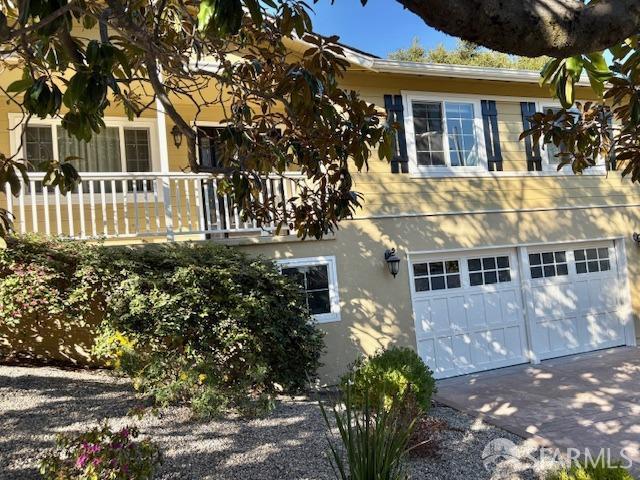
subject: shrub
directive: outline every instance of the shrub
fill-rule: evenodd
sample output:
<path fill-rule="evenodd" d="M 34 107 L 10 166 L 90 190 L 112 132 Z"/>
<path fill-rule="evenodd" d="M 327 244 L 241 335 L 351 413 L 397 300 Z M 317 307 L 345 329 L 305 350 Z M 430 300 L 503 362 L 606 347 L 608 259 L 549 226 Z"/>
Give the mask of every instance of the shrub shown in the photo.
<path fill-rule="evenodd" d="M 618 463 L 608 465 L 603 461 L 597 462 L 575 463 L 570 467 L 558 470 L 546 476 L 546 480 L 634 480 L 634 477 L 624 468 Z"/>
<path fill-rule="evenodd" d="M 79 362 L 88 360 L 91 347 L 93 329 L 100 321 L 106 307 L 103 294 L 108 277 L 104 272 L 99 247 L 83 242 L 70 242 L 33 236 L 7 239 L 8 248 L 0 250 L 0 334 L 4 358 L 25 357 L 31 360 L 36 359 Z"/>
<path fill-rule="evenodd" d="M 138 431 L 135 427 L 127 427 L 115 432 L 106 424 L 76 436 L 62 435 L 57 436 L 55 449 L 47 454 L 40 463 L 40 473 L 45 480 L 86 480 L 101 479 L 122 480 L 145 480 L 152 479 L 157 468 L 161 462 L 161 456 L 158 447 L 147 439 L 137 441 Z"/>
<path fill-rule="evenodd" d="M 341 384 L 344 391 L 350 382 L 354 400 L 357 405 L 363 405 L 366 399 L 369 403 L 376 405 L 381 402 L 387 410 L 395 399 L 402 400 L 411 394 L 424 413 L 429 409 L 432 395 L 435 391 L 435 382 L 431 371 L 414 351 L 405 347 L 392 347 L 386 350 L 382 350 L 371 356 L 360 359 L 354 363 L 349 372 L 342 377 Z"/>
<path fill-rule="evenodd" d="M 298 287 L 282 276 L 272 262 L 251 258 L 234 249 L 209 243 L 148 246 L 142 249 L 117 249 L 111 252 L 110 263 L 117 280 L 108 297 L 108 316 L 95 350 L 110 359 L 116 367 L 133 377 L 135 386 L 161 404 L 188 402 L 199 415 L 212 415 L 231 407 L 247 413 L 255 413 L 270 406 L 271 394 L 279 390 L 290 392 L 302 389 L 315 375 L 323 345 L 320 331 L 312 322 Z"/>
<path fill-rule="evenodd" d="M 251 414 L 269 407 L 274 393 L 279 391 L 292 392 L 302 389 L 316 374 L 323 345 L 321 332 L 312 321 L 298 287 L 281 275 L 273 262 L 258 258 L 251 258 L 235 249 L 206 242 L 195 244 L 186 243 L 129 247 L 116 247 L 33 237 L 10 238 L 8 250 L 0 250 L 0 344 L 6 357 L 25 350 L 35 358 L 34 348 L 40 348 L 39 357 L 68 359 L 76 355 L 81 337 L 88 357 L 95 337 L 94 357 L 131 376 L 135 387 L 161 405 L 183 403 L 191 405 L 198 414 L 211 415 L 232 407 Z"/>
<path fill-rule="evenodd" d="M 392 404 L 389 409 L 376 409 L 367 399 L 369 395 L 364 395 L 365 399 L 363 405 L 356 405 L 348 385 L 343 396 L 344 404 L 336 403 L 329 414 L 321 402 L 320 408 L 328 430 L 330 461 L 337 480 L 404 480 L 409 479 L 403 464 L 408 450 L 407 446 L 415 424 L 415 418 L 407 417 L 399 402 Z M 339 445 L 333 434 L 334 424 L 338 431 Z"/>

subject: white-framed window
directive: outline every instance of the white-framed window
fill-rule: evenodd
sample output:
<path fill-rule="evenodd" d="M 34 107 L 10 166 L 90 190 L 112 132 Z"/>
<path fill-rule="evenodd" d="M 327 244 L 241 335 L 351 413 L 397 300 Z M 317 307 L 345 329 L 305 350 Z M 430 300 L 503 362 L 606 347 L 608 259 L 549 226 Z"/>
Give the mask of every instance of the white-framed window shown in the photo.
<path fill-rule="evenodd" d="M 440 260 L 436 261 L 421 262 L 412 264 L 415 292 L 421 292 L 460 288 L 461 286 L 461 278 L 460 265 L 458 260 L 449 260 L 443 261 Z"/>
<path fill-rule="evenodd" d="M 467 260 L 467 266 L 469 273 L 469 278 L 470 286 L 488 285 L 507 282 L 511 282 L 511 269 L 509 255 L 501 255 L 499 256 L 492 256 L 472 258 Z"/>
<path fill-rule="evenodd" d="M 403 92 L 405 107 L 405 130 L 411 171 L 415 173 L 437 173 L 475 171 L 487 171 L 487 166 L 480 98 L 448 94 L 437 95 L 417 92 Z"/>
<path fill-rule="evenodd" d="M 105 117 L 105 126 L 99 134 L 94 133 L 91 140 L 87 142 L 71 137 L 61 126 L 60 120 L 51 118 L 43 119 L 31 118 L 26 126 L 21 124 L 23 117 L 19 114 L 9 114 L 9 122 L 11 130 L 11 148 L 14 153 L 30 162 L 36 170 L 41 162 L 53 159 L 62 161 L 68 157 L 74 157 L 70 161 L 79 172 L 146 172 L 159 170 L 158 139 L 155 119 L 136 119 L 132 121 L 117 117 Z"/>
<path fill-rule="evenodd" d="M 603 272 L 611 270 L 611 263 L 608 247 L 600 247 L 596 248 L 591 248 L 579 249 L 573 250 L 577 274 Z"/>
<path fill-rule="evenodd" d="M 299 285 L 304 294 L 309 310 L 317 322 L 322 323 L 340 321 L 340 307 L 337 278 L 336 261 L 334 256 L 324 256 L 320 257 L 314 257 L 276 260 L 282 273 Z"/>
<path fill-rule="evenodd" d="M 563 149 L 561 144 L 559 148 L 552 143 L 545 144 L 541 137 L 540 144 L 543 171 L 552 172 L 558 172 L 558 165 L 562 159 L 556 155 Z M 536 110 L 544 112 L 551 110 L 556 113 L 562 109 L 561 103 L 550 100 L 540 100 L 536 102 Z M 606 173 L 605 159 L 599 155 L 595 165 L 586 169 L 584 173 L 590 173 L 594 174 L 601 173 Z M 558 173 L 573 175 L 571 165 L 566 165 Z M 579 112 L 575 107 L 568 110 L 576 118 L 581 117 Z"/>

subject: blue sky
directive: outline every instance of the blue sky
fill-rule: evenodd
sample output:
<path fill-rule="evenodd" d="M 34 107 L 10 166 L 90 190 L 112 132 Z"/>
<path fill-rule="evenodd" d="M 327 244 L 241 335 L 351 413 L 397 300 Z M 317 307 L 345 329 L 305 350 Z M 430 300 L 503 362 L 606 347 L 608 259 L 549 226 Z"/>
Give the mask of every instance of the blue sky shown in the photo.
<path fill-rule="evenodd" d="M 315 32 L 325 35 L 338 34 L 343 43 L 385 58 L 389 52 L 409 46 L 413 37 L 419 37 L 423 46 L 427 48 L 434 47 L 440 43 L 448 47 L 454 47 L 457 40 L 429 27 L 418 17 L 409 11 L 403 9 L 401 5 L 394 0 L 369 0 L 366 6 L 362 7 L 359 0 L 336 0 L 332 6 L 330 0 L 320 0 L 315 4 L 310 3 L 315 13 L 313 19 Z"/>

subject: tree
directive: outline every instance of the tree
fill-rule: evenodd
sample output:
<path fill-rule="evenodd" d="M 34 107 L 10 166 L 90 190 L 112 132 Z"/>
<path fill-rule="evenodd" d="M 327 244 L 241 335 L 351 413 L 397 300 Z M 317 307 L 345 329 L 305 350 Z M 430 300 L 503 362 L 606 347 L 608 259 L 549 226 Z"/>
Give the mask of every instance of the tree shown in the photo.
<path fill-rule="evenodd" d="M 535 70 L 540 70 L 549 59 L 545 57 L 533 58 L 515 56 L 488 50 L 476 44 L 463 40 L 459 40 L 457 46 L 454 50 L 448 50 L 441 44 L 431 50 L 425 50 L 420 43 L 419 38 L 414 38 L 410 47 L 397 50 L 389 54 L 389 58 L 396 60 L 429 63 L 465 65 L 499 68 Z"/>
<path fill-rule="evenodd" d="M 358 169 L 366 168 L 372 149 L 379 147 L 383 157 L 391 158 L 391 131 L 375 106 L 366 103 L 355 92 L 342 89 L 338 84 L 348 65 L 335 39 L 310 35 L 312 26 L 307 5 L 299 0 L 160 0 L 156 2 L 132 2 L 128 0 L 0 0 L 0 67 L 22 70 L 22 77 L 2 91 L 23 112 L 25 123 L 32 117 L 58 117 L 68 134 L 87 141 L 104 127 L 104 111 L 110 105 L 118 105 L 132 118 L 155 106 L 156 99 L 187 139 L 189 167 L 196 172 L 202 170 L 196 160 L 196 135 L 190 125 L 202 111 L 215 105 L 225 111 L 221 158 L 226 179 L 220 189 L 232 194 L 244 217 L 293 227 L 299 235 L 319 237 L 335 228 L 339 221 L 350 216 L 359 204 L 359 196 L 352 189 L 350 158 Z M 295 168 L 304 175 L 297 196 L 288 200 L 288 218 L 276 213 L 284 210 L 275 196 L 264 195 L 263 174 L 283 172 Z M 32 166 L 6 152 L 0 152 L 0 183 L 9 182 L 13 195 L 19 192 L 20 180 Z M 47 169 L 45 184 L 59 186 L 63 194 L 73 188 L 80 179 L 70 163 L 49 162 L 39 167 Z M 295 38 L 303 38 L 309 46 L 302 55 L 292 55 L 288 45 Z M 184 118 L 176 106 L 176 100 L 192 104 L 196 117 Z M 11 227 L 8 213 L 0 210 L 0 239 Z M 99 39 L 88 39 L 77 26 L 99 30 Z"/>
<path fill-rule="evenodd" d="M 429 25 L 450 35 L 482 45 L 493 50 L 530 57 L 544 56 L 563 57 L 603 50 L 620 43 L 636 34 L 640 25 L 640 3 L 635 0 L 528 0 L 514 1 L 492 0 L 397 0 L 405 7 L 420 17 Z"/>

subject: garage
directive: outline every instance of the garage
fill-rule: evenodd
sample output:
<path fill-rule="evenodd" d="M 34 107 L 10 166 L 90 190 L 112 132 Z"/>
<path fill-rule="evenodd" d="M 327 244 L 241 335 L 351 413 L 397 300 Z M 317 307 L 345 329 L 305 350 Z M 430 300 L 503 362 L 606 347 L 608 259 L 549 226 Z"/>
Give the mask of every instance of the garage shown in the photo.
<path fill-rule="evenodd" d="M 436 379 L 522 363 L 528 361 L 525 354 L 526 338 L 522 296 L 518 273 L 516 250 L 483 251 L 481 255 L 471 252 L 465 255 L 453 254 L 448 256 L 434 255 L 412 257 L 411 279 L 417 343 L 420 356 L 433 369 Z"/>
<path fill-rule="evenodd" d="M 627 289 L 619 274 L 620 259 L 613 241 L 595 242 L 453 252 L 410 254 L 410 276 L 417 346 L 420 356 L 433 370 L 436 378 L 443 378 L 626 344 L 627 328 L 630 323 Z"/>

